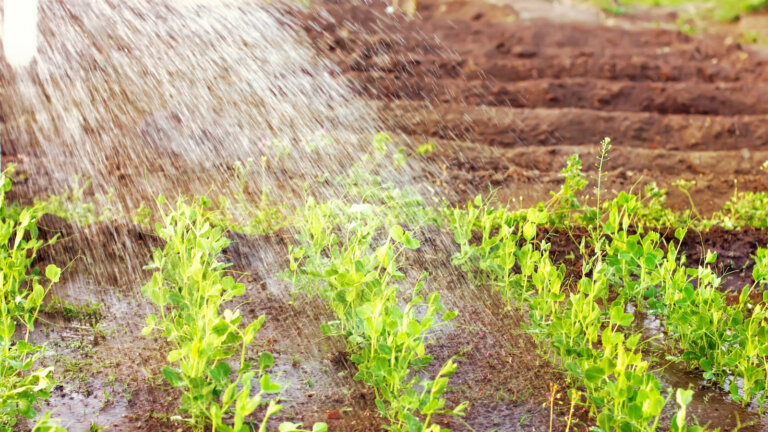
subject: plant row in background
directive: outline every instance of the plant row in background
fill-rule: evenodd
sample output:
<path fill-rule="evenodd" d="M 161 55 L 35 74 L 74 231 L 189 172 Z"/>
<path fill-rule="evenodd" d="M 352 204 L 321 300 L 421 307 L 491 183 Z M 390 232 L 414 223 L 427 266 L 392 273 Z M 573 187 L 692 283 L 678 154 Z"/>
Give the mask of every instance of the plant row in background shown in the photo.
<path fill-rule="evenodd" d="M 440 327 L 455 317 L 455 312 L 446 312 L 437 292 L 423 296 L 424 286 L 429 275 L 422 274 L 411 288 L 402 269 L 402 255 L 409 250 L 417 250 L 421 245 L 414 235 L 395 223 L 388 228 L 376 214 L 378 210 L 369 205 L 347 207 L 340 200 L 323 204 L 309 203 L 301 212 L 296 244 L 290 248 L 290 268 L 283 275 L 293 283 L 295 291 L 315 294 L 324 300 L 337 319 L 322 326 L 326 335 L 344 337 L 350 358 L 357 366 L 356 379 L 374 388 L 378 410 L 388 422 L 387 430 L 415 432 L 447 430 L 434 423 L 435 414 L 463 416 L 467 403 L 448 409 L 443 393 L 448 389 L 449 376 L 457 370 L 452 358 L 444 363 L 434 378 L 427 377 L 423 370 L 434 360 L 427 352 L 428 338 Z"/>
<path fill-rule="evenodd" d="M 267 371 L 275 360 L 269 352 L 263 352 L 255 361 L 249 356 L 248 349 L 266 319 L 263 315 L 244 326 L 241 311 L 224 308 L 226 304 L 243 295 L 245 287 L 225 271 L 228 265 L 220 260 L 222 252 L 229 244 L 223 228 L 211 224 L 215 218 L 207 208 L 211 204 L 205 200 L 193 205 L 180 199 L 173 208 L 161 215 L 163 222 L 156 225 L 157 235 L 165 241 L 165 245 L 155 250 L 147 269 L 155 270 L 150 281 L 141 290 L 157 307 L 157 313 L 149 315 L 143 334 L 148 335 L 156 331 L 168 341 L 173 349 L 167 355 L 168 366 L 163 367 L 162 374 L 172 386 L 179 388 L 182 393 L 180 410 L 187 422 L 198 430 L 203 430 L 209 424 L 211 430 L 225 432 L 266 431 L 268 419 L 282 410 L 276 397 L 267 396 L 281 392 L 281 386 L 273 381 Z M 280 432 L 300 431 L 300 425 L 285 423 L 280 426 Z M 265 405 L 267 410 L 254 425 L 251 415 L 260 407 Z M 316 432 L 327 430 L 326 424 L 318 423 L 312 429 Z M 158 204 L 161 209 L 166 205 L 162 199 Z"/>
<path fill-rule="evenodd" d="M 592 0 L 599 6 L 606 11 L 617 14 L 624 14 L 626 6 L 634 6 L 638 5 L 647 6 L 681 7 L 685 6 L 692 7 L 697 7 L 698 13 L 704 16 L 726 21 L 736 20 L 744 14 L 765 10 L 768 6 L 768 1 L 764 0 L 719 0 L 715 1 L 695 0 Z"/>

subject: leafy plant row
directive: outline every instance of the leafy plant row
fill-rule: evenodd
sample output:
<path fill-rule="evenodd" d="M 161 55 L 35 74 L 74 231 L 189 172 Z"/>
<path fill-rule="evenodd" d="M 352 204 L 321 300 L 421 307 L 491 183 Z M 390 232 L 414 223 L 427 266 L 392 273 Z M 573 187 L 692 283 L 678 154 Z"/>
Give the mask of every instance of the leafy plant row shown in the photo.
<path fill-rule="evenodd" d="M 609 269 L 602 247 L 604 239 L 597 237 L 593 245 L 594 251 L 584 263 L 583 274 L 570 293 L 565 285 L 565 267 L 555 265 L 550 258 L 546 242 L 536 242 L 537 225 L 547 222 L 550 215 L 545 211 L 530 210 L 524 220 L 503 210 L 486 207 L 479 198 L 464 209 L 454 209 L 447 215 L 461 250 L 453 258 L 453 263 L 465 270 L 479 283 L 488 283 L 511 305 L 527 315 L 526 329 L 538 343 L 544 356 L 564 371 L 575 385 L 583 387 L 600 431 L 658 431 L 662 411 L 674 394 L 679 406 L 678 414 L 667 429 L 674 431 L 701 431 L 700 427 L 686 425 L 686 408 L 693 396 L 689 390 L 666 391 L 642 357 L 640 334 L 633 334 L 630 327 L 634 318 L 621 298 L 611 301 L 608 280 Z M 479 239 L 472 240 L 479 230 Z"/>
<path fill-rule="evenodd" d="M 374 388 L 378 410 L 389 421 L 388 431 L 446 431 L 433 421 L 436 414 L 463 415 L 467 404 L 463 403 L 451 409 L 447 408 L 444 396 L 451 375 L 457 370 L 452 359 L 448 360 L 433 379 L 423 377 L 423 370 L 434 360 L 426 351 L 429 335 L 456 316 L 456 312 L 446 312 L 436 291 L 424 297 L 422 293 L 427 276 L 423 273 L 412 289 L 403 289 L 397 283 L 406 279 L 400 269 L 402 256 L 406 250 L 417 250 L 421 245 L 411 232 L 406 232 L 398 225 L 392 225 L 387 232 L 371 206 L 353 206 L 349 209 L 339 202 L 332 201 L 325 204 L 308 203 L 301 215 L 296 237 L 298 244 L 290 248 L 290 267 L 283 275 L 293 282 L 295 292 L 314 293 L 324 300 L 337 318 L 322 327 L 326 335 L 344 337 L 350 358 L 357 366 L 356 379 Z"/>
<path fill-rule="evenodd" d="M 715 261 L 716 255 L 709 253 L 703 266 L 686 268 L 684 256 L 678 251 L 685 233 L 685 228 L 678 228 L 675 232 L 677 243 L 663 244 L 658 231 L 645 232 L 644 224 L 648 219 L 648 209 L 640 196 L 621 191 L 617 197 L 603 204 L 600 216 L 591 218 L 599 239 L 605 239 L 607 272 L 606 281 L 623 303 L 632 302 L 633 306 L 658 318 L 665 333 L 665 340 L 669 348 L 691 367 L 702 369 L 704 379 L 713 380 L 728 389 L 733 399 L 744 404 L 755 403 L 761 412 L 768 398 L 768 332 L 765 328 L 768 312 L 765 305 L 768 294 L 763 294 L 763 302 L 755 304 L 749 294 L 767 282 L 765 249 L 758 250 L 753 274 L 754 284 L 743 289 L 736 303 L 729 303 L 721 286 L 722 281 L 707 265 Z M 578 169 L 566 174 L 566 185 L 560 195 L 572 196 L 574 191 L 580 190 L 587 184 L 569 181 L 567 177 L 578 178 Z M 578 167 L 577 159 L 571 158 L 570 168 Z M 768 222 L 768 217 L 763 216 L 763 224 Z M 576 186 L 566 191 L 568 184 Z M 587 255 L 582 246 L 581 254 Z"/>
<path fill-rule="evenodd" d="M 249 418 L 261 405 L 267 407 L 257 427 L 257 431 L 266 431 L 268 419 L 282 410 L 277 399 L 266 396 L 280 392 L 281 386 L 273 381 L 267 371 L 275 360 L 269 352 L 262 352 L 255 362 L 248 354 L 248 349 L 265 321 L 264 314 L 244 327 L 239 309 L 226 309 L 225 304 L 245 294 L 245 286 L 226 274 L 227 263 L 220 261 L 221 253 L 230 243 L 222 228 L 211 223 L 215 218 L 207 209 L 211 204 L 205 199 L 196 204 L 189 204 L 182 199 L 161 215 L 163 222 L 156 225 L 157 235 L 165 241 L 165 246 L 154 250 L 151 263 L 146 267 L 154 271 L 150 282 L 141 290 L 157 307 L 157 313 L 149 315 L 143 334 L 148 335 L 156 331 L 167 339 L 173 349 L 166 355 L 170 366 L 163 367 L 162 373 L 169 383 L 182 391 L 180 411 L 184 414 L 187 422 L 198 430 L 203 430 L 209 424 L 211 430 L 225 432 L 244 432 L 256 427 Z M 285 423 L 280 426 L 280 432 L 299 431 L 300 425 Z M 318 423 L 313 428 L 314 432 L 327 430 L 326 424 Z M 158 204 L 161 210 L 165 204 L 162 198 Z"/>
<path fill-rule="evenodd" d="M 587 185 L 578 158 L 574 155 L 563 172 L 565 183 L 551 200 L 525 212 L 512 212 L 486 207 L 479 197 L 465 208 L 446 211 L 446 219 L 461 250 L 453 258 L 454 263 L 477 277 L 479 283 L 489 283 L 518 308 L 528 314 L 528 329 L 540 343 L 545 355 L 561 366 L 585 388 L 600 427 L 604 430 L 655 430 L 665 399 L 660 392 L 660 385 L 639 352 L 643 344 L 639 334 L 632 334 L 633 314 L 627 311 L 640 310 L 658 318 L 664 331 L 667 348 L 693 368 L 702 370 L 704 377 L 728 388 L 733 399 L 744 404 L 755 403 L 762 412 L 768 394 L 768 341 L 766 299 L 755 304 L 749 294 L 768 280 L 768 251 L 758 249 L 753 275 L 756 284 L 744 288 L 736 303 L 730 304 L 720 288 L 721 280 L 707 265 L 717 257 L 709 253 L 705 265 L 694 268 L 685 268 L 685 257 L 679 254 L 679 244 L 685 233 L 684 227 L 674 232 L 678 243 L 664 244 L 656 231 L 645 232 L 644 225 L 649 219 L 649 209 L 641 196 L 622 192 L 615 198 L 601 204 L 591 207 L 582 204 L 576 195 Z M 538 227 L 568 227 L 573 221 L 588 222 L 589 234 L 579 240 L 578 249 L 583 259 L 581 272 L 584 276 L 575 281 L 566 281 L 564 266 L 556 267 L 549 257 L 547 243 L 535 241 Z M 683 412 L 691 394 L 681 389 L 676 395 Z M 669 427 L 674 430 L 686 430 L 683 414 Z"/>
<path fill-rule="evenodd" d="M 760 262 L 762 252 L 758 252 L 757 262 L 753 274 L 755 284 L 744 287 L 735 303 L 728 301 L 721 284 L 721 278 L 705 265 L 715 261 L 716 256 L 709 252 L 704 266 L 689 268 L 684 267 L 685 257 L 679 254 L 679 244 L 662 245 L 657 232 L 644 233 L 640 227 L 633 235 L 621 230 L 612 234 L 608 255 L 613 270 L 610 282 L 620 296 L 633 301 L 636 307 L 658 318 L 664 329 L 666 342 L 670 349 L 691 367 L 700 369 L 705 379 L 712 380 L 729 389 L 731 397 L 745 405 L 753 402 L 762 410 L 768 398 L 768 312 L 765 305 L 768 295 L 764 292 L 762 302 L 755 303 L 749 294 L 766 281 Z M 631 218 L 633 211 L 631 196 L 626 195 L 625 217 Z M 675 234 L 679 242 L 684 237 L 684 230 L 680 229 Z"/>
<path fill-rule="evenodd" d="M 44 297 L 54 283 L 58 282 L 61 269 L 51 264 L 44 270 L 47 283 L 43 285 L 39 269 L 31 268 L 37 253 L 42 247 L 54 242 L 55 238 L 47 243 L 38 238 L 37 218 L 41 214 L 39 206 L 21 207 L 6 203 L 6 194 L 11 188 L 11 180 L 3 173 L 0 177 L 0 392 L 0 431 L 16 431 L 19 415 L 32 420 L 37 414 L 35 404 L 41 398 L 48 398 L 54 383 L 52 377 L 53 367 L 38 368 L 37 364 L 44 352 L 46 346 L 33 344 L 29 339 L 42 306 Z M 35 431 L 65 432 L 64 428 L 59 427 L 47 412 L 34 426 Z M 16 337 L 20 325 L 22 338 Z"/>

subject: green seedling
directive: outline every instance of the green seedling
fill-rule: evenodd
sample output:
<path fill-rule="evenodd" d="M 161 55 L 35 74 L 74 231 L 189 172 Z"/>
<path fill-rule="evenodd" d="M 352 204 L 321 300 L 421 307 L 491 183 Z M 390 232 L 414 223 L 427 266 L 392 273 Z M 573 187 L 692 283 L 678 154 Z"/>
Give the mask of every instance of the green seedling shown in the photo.
<path fill-rule="evenodd" d="M 353 378 L 373 387 L 376 394 L 376 406 L 389 423 L 388 430 L 414 432 L 447 430 L 432 422 L 435 414 L 463 415 L 467 403 L 463 403 L 451 409 L 446 407 L 445 393 L 449 378 L 457 369 L 452 359 L 445 363 L 434 380 L 424 377 L 419 372 L 431 363 L 432 357 L 426 353 L 428 338 L 435 330 L 455 317 L 455 313 L 445 311 L 437 292 L 422 297 L 427 275 L 423 275 L 402 303 L 400 297 L 401 287 L 395 283 L 405 277 L 400 268 L 399 259 L 408 250 L 420 248 L 420 241 L 399 225 L 392 225 L 385 240 L 376 247 L 374 241 L 383 228 L 381 220 L 373 215 L 370 207 L 360 206 L 320 205 L 310 202 L 302 212 L 302 224 L 296 237 L 299 243 L 289 249 L 290 266 L 283 276 L 292 281 L 295 290 L 320 296 L 334 313 L 336 320 L 324 325 L 322 329 L 326 335 L 344 337 L 352 361 L 356 362 L 358 371 Z M 416 308 L 425 308 L 425 313 L 417 315 Z"/>
<path fill-rule="evenodd" d="M 212 225 L 211 221 L 218 218 L 207 210 L 210 202 L 203 199 L 199 204 L 191 205 L 180 199 L 170 211 L 163 210 L 162 199 L 159 204 L 163 222 L 157 224 L 156 232 L 165 242 L 165 246 L 154 251 L 151 263 L 146 267 L 154 271 L 150 282 L 143 287 L 142 293 L 158 307 L 158 313 L 147 316 L 147 325 L 143 331 L 144 336 L 156 332 L 168 340 L 173 348 L 167 355 L 168 366 L 162 368 L 162 374 L 170 384 L 183 390 L 180 410 L 197 430 L 202 430 L 209 424 L 212 431 L 233 432 L 244 432 L 252 430 L 247 418 L 262 406 L 267 406 L 258 430 L 265 431 L 268 419 L 279 413 L 282 407 L 275 399 L 266 396 L 281 392 L 281 386 L 273 381 L 267 371 L 275 360 L 269 352 L 263 352 L 255 363 L 247 357 L 247 348 L 254 340 L 265 319 L 263 315 L 243 327 L 241 311 L 224 308 L 225 304 L 244 294 L 245 286 L 226 274 L 227 264 L 219 260 L 222 252 L 229 244 L 222 227 Z M 238 361 L 233 369 L 233 360 Z"/>

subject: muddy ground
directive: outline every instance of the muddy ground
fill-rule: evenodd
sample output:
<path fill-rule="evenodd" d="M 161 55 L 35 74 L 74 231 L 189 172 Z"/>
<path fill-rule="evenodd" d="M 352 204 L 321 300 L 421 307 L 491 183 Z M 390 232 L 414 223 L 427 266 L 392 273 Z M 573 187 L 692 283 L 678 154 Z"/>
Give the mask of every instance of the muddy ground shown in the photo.
<path fill-rule="evenodd" d="M 372 102 L 388 130 L 400 131 L 412 147 L 430 139 L 437 143 L 433 169 L 421 176 L 458 203 L 494 187 L 500 200 L 527 205 L 548 197 L 548 192 L 559 187 L 559 171 L 569 154 L 579 152 L 591 177 L 599 140 L 610 135 L 614 145 L 606 168 L 609 192 L 651 179 L 671 189 L 670 205 L 682 210 L 689 202 L 670 185 L 679 178 L 697 181 L 691 191 L 698 209 L 704 213 L 720 209 L 738 181 L 739 190 L 768 190 L 768 176 L 758 169 L 768 156 L 768 50 L 742 45 L 725 35 L 689 36 L 668 25 L 654 26 L 638 17 L 608 18 L 587 6 L 536 2 L 426 1 L 420 3 L 418 16 L 387 15 L 384 3 L 316 2 L 307 10 L 289 13 L 312 40 L 317 54 L 337 64 L 339 77 L 347 79 L 361 97 Z M 144 317 L 151 309 L 138 292 L 147 275 L 142 268 L 157 240 L 143 228 L 119 221 L 74 228 L 55 217 L 44 218 L 45 236 L 61 233 L 63 239 L 40 255 L 38 266 L 53 262 L 67 268 L 54 294 L 75 303 L 101 304 L 98 316 L 71 318 L 52 308 L 38 336 L 52 348 L 45 362 L 56 366 L 60 382 L 47 405 L 74 430 L 87 430 L 92 422 L 114 431 L 175 431 L 185 426 L 172 420 L 178 396 L 158 375 L 167 349 L 160 338 L 141 337 Z M 494 292 L 471 288 L 463 276 L 446 265 L 454 248 L 449 238 L 433 231 L 422 238 L 423 251 L 410 259 L 416 276 L 423 268 L 434 268 L 433 288 L 441 292 L 448 307 L 460 311 L 456 324 L 441 331 L 431 348 L 437 357 L 432 371 L 455 354 L 461 358 L 449 400 L 472 402 L 467 419 L 445 423 L 456 431 L 549 431 L 550 416 L 545 403 L 550 384 L 563 381 L 537 353 L 532 340 L 520 330 L 520 318 L 509 313 Z M 343 343 L 323 337 L 318 327 L 331 316 L 315 299 L 301 298 L 292 306 L 288 285 L 274 274 L 285 267 L 286 234 L 256 237 L 234 235 L 227 256 L 247 284 L 245 314 L 247 321 L 265 313 L 267 321 L 253 355 L 266 348 L 276 354 L 275 374 L 288 386 L 281 421 L 328 421 L 332 430 L 344 432 L 381 430 L 371 391 L 353 381 L 354 367 L 345 359 Z M 715 231 L 688 234 L 683 247 L 691 262 L 698 262 L 708 248 L 719 252 L 718 268 L 728 276 L 728 287 L 735 290 L 751 280 L 750 256 L 767 238 L 765 230 Z M 691 411 L 703 421 L 731 430 L 738 420 L 759 422 L 749 430 L 766 430 L 755 415 L 730 402 L 722 391 L 705 388 L 694 373 L 668 368 L 663 378 L 671 385 L 700 388 Z M 12 142 L 3 148 L 3 162 L 34 163 L 35 153 L 13 144 L 13 133 L 2 132 Z M 564 257 L 574 250 L 567 237 L 550 234 L 554 254 Z M 3 122 L 19 127 L 25 120 L 4 109 Z M 39 189 L 21 188 L 15 199 L 29 200 Z M 554 430 L 564 430 L 560 412 Z"/>

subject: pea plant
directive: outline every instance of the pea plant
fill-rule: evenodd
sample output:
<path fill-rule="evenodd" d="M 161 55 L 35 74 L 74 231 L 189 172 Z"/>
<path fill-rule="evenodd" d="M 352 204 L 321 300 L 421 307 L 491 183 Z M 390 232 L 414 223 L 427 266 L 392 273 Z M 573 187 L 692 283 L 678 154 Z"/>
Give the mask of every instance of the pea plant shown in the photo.
<path fill-rule="evenodd" d="M 600 431 L 622 430 L 654 431 L 659 429 L 662 411 L 674 395 L 679 407 L 678 415 L 667 428 L 678 431 L 701 431 L 701 426 L 689 426 L 685 418 L 690 395 L 687 391 L 664 389 L 643 357 L 641 335 L 632 331 L 633 316 L 628 307 L 630 299 L 643 298 L 648 281 L 642 280 L 615 298 L 611 295 L 618 280 L 628 273 L 628 263 L 617 261 L 616 256 L 626 257 L 626 252 L 616 253 L 620 242 L 629 238 L 630 214 L 637 199 L 628 195 L 621 199 L 608 202 L 599 226 L 589 240 L 591 245 L 582 239 L 579 252 L 585 257 L 582 264 L 582 277 L 572 283 L 566 280 L 564 266 L 552 262 L 546 241 L 536 241 L 538 229 L 552 222 L 561 223 L 572 218 L 562 213 L 552 216 L 548 208 L 563 209 L 562 205 L 542 204 L 524 213 L 491 208 L 477 198 L 464 209 L 457 208 L 444 212 L 460 250 L 454 255 L 453 262 L 469 273 L 476 282 L 490 284 L 511 305 L 527 315 L 526 329 L 538 343 L 543 356 L 566 372 L 573 385 L 583 388 Z M 570 196 L 577 187 L 566 185 L 553 202 L 567 203 L 566 209 L 573 207 L 576 201 Z M 566 171 L 572 179 L 580 179 L 571 169 Z M 646 248 L 653 245 L 653 238 L 648 238 Z M 649 258 L 646 264 L 653 267 L 655 263 Z"/>
<path fill-rule="evenodd" d="M 31 419 L 38 415 L 34 407 L 39 398 L 48 398 L 53 384 L 52 367 L 36 368 L 46 347 L 30 342 L 30 334 L 43 304 L 43 300 L 53 284 L 60 279 L 60 269 L 53 264 L 45 268 L 45 283 L 38 269 L 30 268 L 39 249 L 54 242 L 55 238 L 46 243 L 38 238 L 37 219 L 40 214 L 40 206 L 23 207 L 7 204 L 6 195 L 11 186 L 11 180 L 3 173 L 0 177 L 0 296 L 2 300 L 0 304 L 0 431 L 15 431 L 19 415 Z M 38 423 L 35 429 L 50 427 L 57 432 L 62 430 L 47 414 Z M 22 327 L 22 338 L 16 338 L 19 323 Z"/>
<path fill-rule="evenodd" d="M 763 287 L 768 283 L 768 248 L 758 248 L 755 257 L 755 262 L 753 270 L 753 278 L 755 283 Z"/>
<path fill-rule="evenodd" d="M 210 221 L 216 219 L 206 210 L 211 203 L 204 199 L 197 204 L 189 204 L 182 199 L 165 211 L 162 197 L 158 202 L 163 222 L 156 225 L 157 235 L 165 241 L 164 247 L 156 249 L 147 268 L 154 271 L 151 279 L 142 289 L 142 293 L 156 305 L 157 312 L 148 316 L 143 335 L 155 332 L 166 338 L 173 348 L 167 355 L 169 366 L 163 367 L 162 374 L 171 385 L 182 390 L 180 410 L 197 430 L 202 430 L 209 424 L 212 431 L 239 432 L 251 431 L 254 426 L 247 419 L 261 406 L 267 406 L 257 431 L 266 431 L 268 419 L 281 411 L 277 398 L 267 396 L 280 392 L 281 386 L 273 381 L 267 371 L 275 360 L 269 352 L 263 352 L 254 363 L 247 350 L 265 321 L 263 314 L 244 327 L 241 311 L 224 308 L 225 304 L 244 294 L 245 286 L 226 273 L 227 264 L 220 260 L 222 252 L 230 243 L 222 227 L 214 226 Z M 281 432 L 299 431 L 300 425 L 287 424 L 281 427 Z M 318 423 L 312 428 L 316 432 L 327 430 L 326 424 Z M 224 422 L 228 417 L 233 419 L 231 424 Z"/>
<path fill-rule="evenodd" d="M 716 260 L 716 254 L 708 253 L 703 265 L 690 268 L 685 266 L 685 257 L 680 254 L 680 242 L 686 233 L 682 227 L 675 231 L 676 241 L 662 246 L 658 232 L 645 232 L 641 224 L 634 223 L 632 219 L 639 207 L 634 195 L 620 194 L 615 201 L 603 229 L 611 237 L 606 260 L 610 269 L 608 281 L 621 299 L 659 318 L 666 334 L 665 340 L 670 351 L 692 368 L 702 370 L 704 379 L 713 380 L 729 389 L 732 399 L 746 404 L 753 403 L 762 408 L 768 397 L 766 385 L 768 381 L 768 335 L 764 329 L 768 314 L 764 304 L 752 304 L 749 294 L 756 286 L 746 286 L 735 303 L 728 302 L 721 287 L 721 280 L 708 265 Z M 757 286 L 762 283 L 764 277 L 760 262 L 764 252 L 758 250 L 753 275 Z M 622 220 L 618 229 L 615 220 Z M 632 225 L 633 233 L 627 232 Z"/>
<path fill-rule="evenodd" d="M 396 283 L 406 278 L 400 269 L 401 258 L 405 251 L 419 249 L 419 240 L 398 225 L 392 225 L 387 231 L 369 206 L 353 206 L 346 208 L 339 202 L 324 204 L 310 202 L 302 212 L 295 245 L 289 249 L 290 267 L 283 276 L 292 281 L 295 291 L 319 295 L 333 312 L 336 319 L 322 326 L 326 335 L 343 337 L 352 361 L 358 366 L 355 378 L 374 388 L 378 410 L 389 422 L 388 430 L 414 432 L 446 430 L 433 422 L 435 414 L 463 415 L 467 404 L 463 403 L 451 409 L 446 407 L 444 394 L 448 387 L 449 378 L 458 368 L 452 359 L 447 361 L 433 379 L 424 377 L 422 371 L 434 360 L 426 351 L 429 337 L 440 327 L 455 317 L 455 312 L 446 312 L 437 292 L 422 296 L 427 276 L 423 273 L 412 289 L 404 290 Z M 401 291 L 407 292 L 401 300 Z"/>

